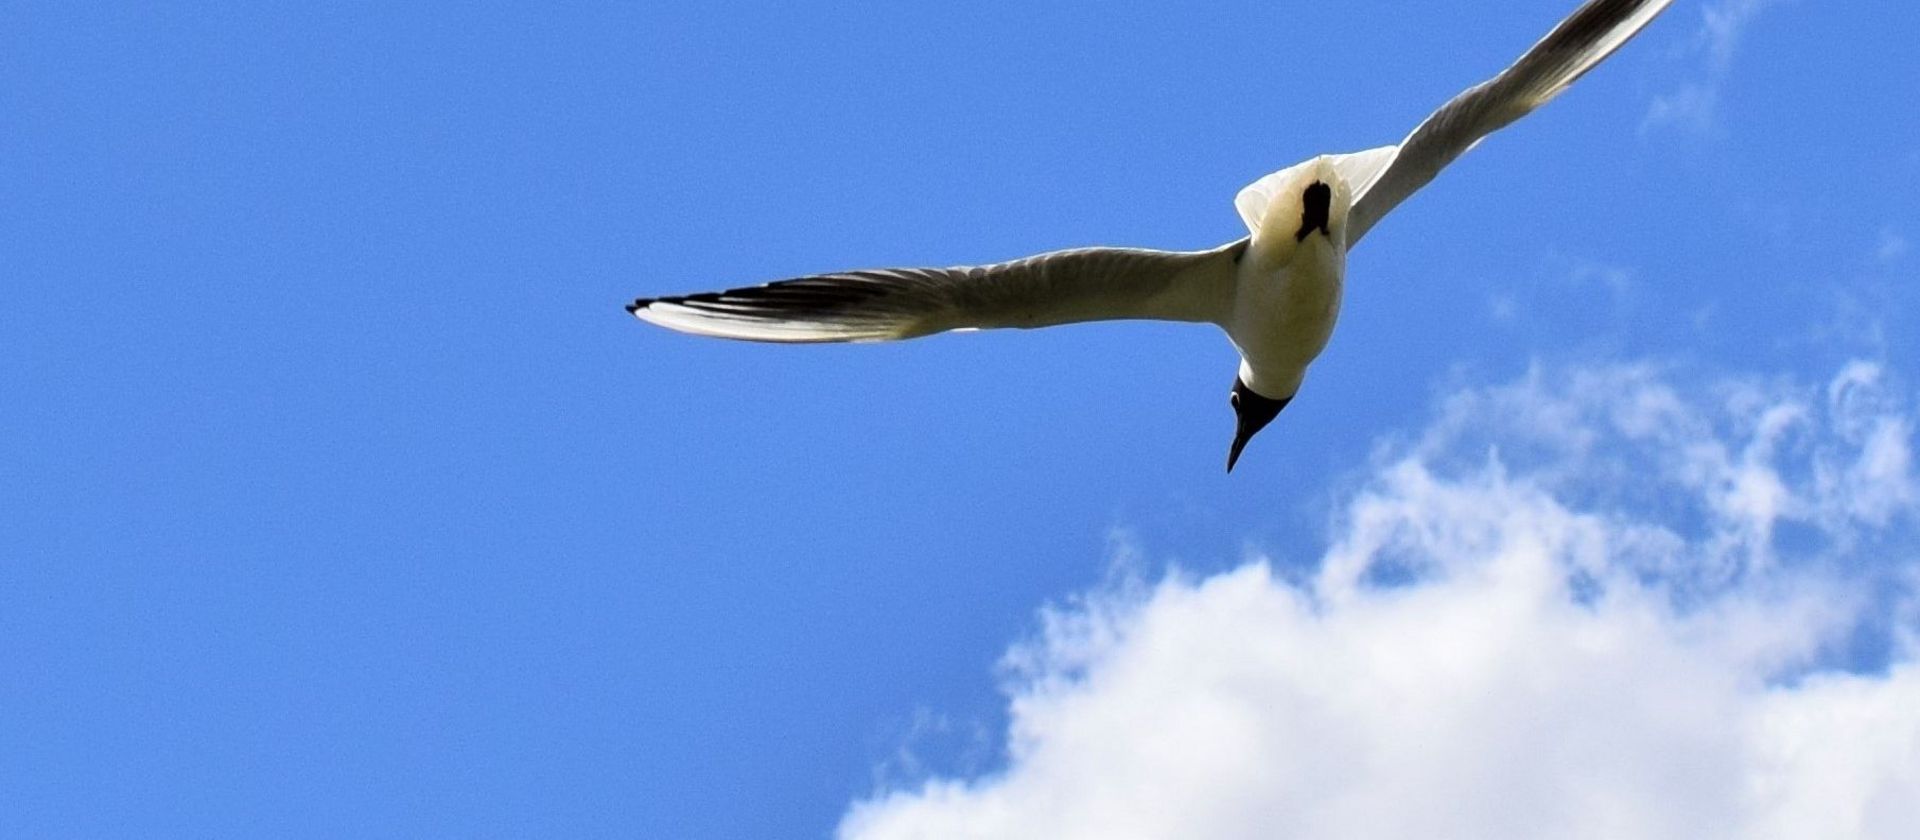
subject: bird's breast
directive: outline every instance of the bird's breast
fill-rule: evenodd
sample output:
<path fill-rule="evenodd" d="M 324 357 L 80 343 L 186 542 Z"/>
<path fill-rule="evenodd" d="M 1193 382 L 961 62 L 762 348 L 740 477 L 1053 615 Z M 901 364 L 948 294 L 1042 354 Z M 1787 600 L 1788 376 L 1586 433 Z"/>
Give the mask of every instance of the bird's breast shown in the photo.
<path fill-rule="evenodd" d="M 1228 326 L 1229 334 L 1253 368 L 1298 373 L 1326 347 L 1337 319 L 1343 290 L 1344 254 L 1323 237 L 1308 237 L 1286 265 L 1262 267 L 1255 261 L 1243 266 L 1237 289 L 1234 315 Z"/>

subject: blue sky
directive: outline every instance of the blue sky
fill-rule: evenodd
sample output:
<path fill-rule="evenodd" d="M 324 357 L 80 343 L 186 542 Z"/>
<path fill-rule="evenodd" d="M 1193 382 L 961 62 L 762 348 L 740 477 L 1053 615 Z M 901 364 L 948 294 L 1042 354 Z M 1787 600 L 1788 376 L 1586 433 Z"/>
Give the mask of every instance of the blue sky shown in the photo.
<path fill-rule="evenodd" d="M 1831 577 L 1887 610 L 1830 621 L 1865 640 L 1806 660 L 1839 673 L 1900 673 L 1914 544 L 1909 448 L 1916 349 L 1913 239 L 1920 237 L 1920 74 L 1907 61 L 1920 21 L 1894 0 L 1686 0 L 1561 99 L 1482 145 L 1382 224 L 1353 256 L 1340 328 L 1301 396 L 1225 476 L 1233 350 L 1211 329 L 1148 323 L 948 336 L 895 345 L 789 348 L 696 340 L 634 323 L 619 307 L 634 298 L 852 267 L 976 263 L 1083 244 L 1202 248 L 1242 235 L 1230 201 L 1241 185 L 1307 156 L 1394 143 L 1434 106 L 1515 58 L 1574 3 L 1348 3 L 991 3 L 862 7 L 827 3 L 120 6 L 12 3 L 0 29 L 0 255 L 9 293 L 0 320 L 0 744 L 0 834 L 24 836 L 825 836 L 881 794 L 985 785 L 1026 776 L 1022 699 L 1087 662 L 1008 673 L 1008 650 L 1072 648 L 1041 615 L 1099 617 L 1120 565 L 1232 583 L 1263 559 L 1281 581 L 1312 575 L 1360 544 L 1368 501 L 1451 499 L 1405 489 L 1409 462 L 1469 489 L 1509 485 L 1440 466 L 1535 445 L 1538 430 L 1463 432 L 1457 406 L 1561 406 L 1618 457 L 1512 456 L 1511 473 L 1546 496 L 1475 496 L 1660 525 L 1735 567 L 1886 569 Z M 1770 442 L 1754 406 L 1821 406 L 1765 469 L 1790 501 L 1776 517 L 1684 476 L 1615 500 L 1602 476 L 1561 482 L 1558 471 L 1660 462 L 1666 446 Z M 1688 434 L 1643 434 L 1589 402 L 1610 393 L 1687 406 Z M 1822 471 L 1839 462 L 1886 473 L 1838 497 Z M 1871 412 L 1834 396 L 1871 379 Z M 1423 542 L 1394 551 L 1439 558 L 1460 545 Z"/>

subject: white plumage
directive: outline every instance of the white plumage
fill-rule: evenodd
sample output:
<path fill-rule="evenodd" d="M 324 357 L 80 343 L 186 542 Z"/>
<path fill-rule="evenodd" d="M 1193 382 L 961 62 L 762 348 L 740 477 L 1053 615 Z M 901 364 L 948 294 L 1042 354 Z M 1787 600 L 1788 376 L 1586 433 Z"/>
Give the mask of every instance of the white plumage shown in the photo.
<path fill-rule="evenodd" d="M 1670 5 L 1671 0 L 1589 0 L 1505 71 L 1451 99 L 1398 144 L 1349 154 L 1323 155 L 1263 177 L 1239 192 L 1234 204 L 1250 235 L 1207 251 L 1178 252 L 1123 248 L 1076 248 L 985 266 L 862 270 L 806 277 L 723 291 L 639 299 L 627 308 L 640 319 L 696 335 L 770 342 L 847 342 L 906 339 L 950 330 L 1042 326 L 1111 319 L 1151 319 L 1213 323 L 1223 328 L 1243 357 L 1232 394 L 1239 423 L 1227 465 L 1230 471 L 1250 437 L 1266 425 L 1298 392 L 1308 367 L 1325 347 L 1338 314 L 1347 251 L 1393 209 L 1486 136 L 1546 103 L 1624 44 Z"/>

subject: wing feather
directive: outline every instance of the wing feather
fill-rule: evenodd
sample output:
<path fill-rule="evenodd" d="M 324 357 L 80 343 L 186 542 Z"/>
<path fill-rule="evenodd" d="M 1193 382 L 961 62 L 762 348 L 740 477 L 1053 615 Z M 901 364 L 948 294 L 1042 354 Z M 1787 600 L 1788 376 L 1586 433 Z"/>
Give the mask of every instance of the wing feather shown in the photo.
<path fill-rule="evenodd" d="M 1589 0 L 1501 74 L 1460 94 L 1429 116 L 1402 142 L 1398 153 L 1370 189 L 1357 198 L 1348 220 L 1349 244 L 1356 242 L 1386 214 L 1433 179 L 1438 172 L 1489 134 L 1521 118 L 1553 98 L 1623 45 L 1669 6 L 1673 0 Z"/>
<path fill-rule="evenodd" d="M 1089 248 L 1052 252 L 1014 261 L 974 267 L 872 269 L 811 276 L 715 292 L 638 299 L 626 308 L 638 318 L 681 332 L 733 339 L 790 343 L 879 341 L 911 338 L 955 329 L 1030 328 L 1085 321 L 1139 318 L 1199 322 L 1223 320 L 1232 302 L 1235 263 L 1248 242 L 1244 239 L 1208 251 L 1178 252 L 1121 248 Z"/>

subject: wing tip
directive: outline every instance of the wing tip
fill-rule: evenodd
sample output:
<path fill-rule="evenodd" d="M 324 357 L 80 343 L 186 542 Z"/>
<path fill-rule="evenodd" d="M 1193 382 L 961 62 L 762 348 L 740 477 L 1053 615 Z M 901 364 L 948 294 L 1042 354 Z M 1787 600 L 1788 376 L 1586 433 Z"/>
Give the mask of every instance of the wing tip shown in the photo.
<path fill-rule="evenodd" d="M 889 341 L 902 336 L 882 331 L 848 329 L 822 323 L 786 322 L 776 319 L 733 319 L 681 305 L 687 297 L 639 298 L 623 308 L 640 321 L 685 334 L 742 341 L 788 344 Z"/>

